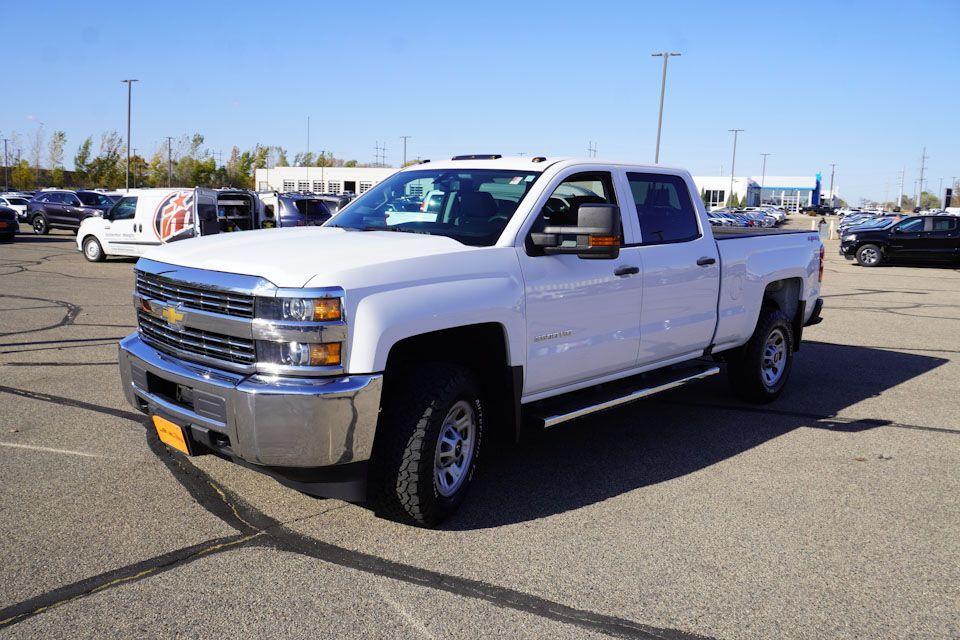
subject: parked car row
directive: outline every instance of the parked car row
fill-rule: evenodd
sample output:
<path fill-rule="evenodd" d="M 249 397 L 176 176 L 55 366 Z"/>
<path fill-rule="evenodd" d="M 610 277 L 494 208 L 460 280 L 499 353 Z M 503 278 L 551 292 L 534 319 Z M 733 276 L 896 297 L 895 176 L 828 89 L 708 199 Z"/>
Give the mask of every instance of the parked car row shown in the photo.
<path fill-rule="evenodd" d="M 841 239 L 840 254 L 849 260 L 856 260 L 861 266 L 874 267 L 885 263 L 903 260 L 927 262 L 960 262 L 960 215 L 909 215 L 893 214 L 873 216 L 866 220 L 857 220 L 846 226 L 841 224 Z"/>
<path fill-rule="evenodd" d="M 751 227 L 772 228 L 786 221 L 787 213 L 782 209 L 770 206 L 750 207 L 739 209 L 727 208 L 713 209 L 708 212 L 708 219 L 711 225 L 716 226 Z"/>
<path fill-rule="evenodd" d="M 313 226 L 322 224 L 352 200 L 352 194 L 281 193 L 273 191 L 257 192 L 241 189 L 214 189 L 197 187 L 192 189 L 174 188 L 134 189 L 126 193 L 103 214 L 87 216 L 78 227 L 77 247 L 89 261 L 98 262 L 109 256 L 140 256 L 150 247 L 195 237 L 230 232 L 282 227 Z"/>

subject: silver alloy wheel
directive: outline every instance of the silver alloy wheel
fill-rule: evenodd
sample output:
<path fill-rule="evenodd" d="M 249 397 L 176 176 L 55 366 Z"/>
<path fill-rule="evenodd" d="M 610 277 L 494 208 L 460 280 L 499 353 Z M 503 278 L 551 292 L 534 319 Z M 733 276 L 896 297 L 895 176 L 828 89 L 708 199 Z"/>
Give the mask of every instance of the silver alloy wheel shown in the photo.
<path fill-rule="evenodd" d="M 477 434 L 477 422 L 475 412 L 471 404 L 464 400 L 460 400 L 453 405 L 445 417 L 441 426 L 435 452 L 434 479 L 437 490 L 443 497 L 450 497 L 458 491 L 468 475 L 475 449 Z"/>
<path fill-rule="evenodd" d="M 862 261 L 867 264 L 872 265 L 877 263 L 879 259 L 879 254 L 877 250 L 871 247 L 865 247 L 860 250 L 860 256 Z"/>
<path fill-rule="evenodd" d="M 33 220 L 33 229 L 36 234 L 43 234 L 44 231 L 46 227 L 45 221 L 42 217 L 38 216 Z"/>
<path fill-rule="evenodd" d="M 777 328 L 770 333 L 767 339 L 763 350 L 761 364 L 761 373 L 766 387 L 773 387 L 782 378 L 787 361 L 787 343 L 785 335 L 781 329 Z"/>
<path fill-rule="evenodd" d="M 96 240 L 91 239 L 84 242 L 84 251 L 87 258 L 92 261 L 95 261 L 99 258 L 101 250 Z"/>

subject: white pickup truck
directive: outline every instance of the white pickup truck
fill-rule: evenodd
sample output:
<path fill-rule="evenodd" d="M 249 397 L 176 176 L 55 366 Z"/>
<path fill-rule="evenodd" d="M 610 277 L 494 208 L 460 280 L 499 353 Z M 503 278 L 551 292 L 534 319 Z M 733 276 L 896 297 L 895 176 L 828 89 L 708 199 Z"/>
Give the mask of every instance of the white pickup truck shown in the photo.
<path fill-rule="evenodd" d="M 514 439 L 527 429 L 543 429 L 713 375 L 724 362 L 734 391 L 745 400 L 768 403 L 784 390 L 804 326 L 820 321 L 823 247 L 817 232 L 712 229 L 689 172 L 664 167 L 566 159 L 469 156 L 408 167 L 370 189 L 322 226 L 218 235 L 157 247 L 137 262 L 135 294 L 139 330 L 119 343 L 122 389 L 133 406 L 150 416 L 162 442 L 189 454 L 212 453 L 263 472 L 306 493 L 369 502 L 379 514 L 422 525 L 436 525 L 459 505 L 473 477 L 484 442 L 498 434 Z M 430 215 L 402 215 L 427 194 L 431 194 Z"/>

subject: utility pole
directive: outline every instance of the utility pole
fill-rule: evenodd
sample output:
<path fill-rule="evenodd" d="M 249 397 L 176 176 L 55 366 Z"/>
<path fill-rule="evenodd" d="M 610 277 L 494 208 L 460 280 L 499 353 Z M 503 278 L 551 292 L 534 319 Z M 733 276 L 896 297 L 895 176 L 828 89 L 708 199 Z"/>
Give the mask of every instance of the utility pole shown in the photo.
<path fill-rule="evenodd" d="M 835 169 L 837 165 L 836 163 L 831 163 L 831 173 L 830 188 L 831 206 L 833 206 L 833 201 L 835 196 L 834 191 L 834 183 Z"/>
<path fill-rule="evenodd" d="M 946 207 L 942 204 L 943 202 L 943 187 L 942 189 L 943 177 L 939 178 L 938 196 L 938 200 L 939 200 L 941 204 L 940 208 L 943 209 Z"/>
<path fill-rule="evenodd" d="M 926 154 L 926 150 L 925 145 L 922 151 L 920 169 L 920 173 L 918 191 L 916 205 L 917 209 L 922 207 L 921 200 L 922 202 L 923 184 L 925 168 L 925 162 L 928 157 Z"/>
<path fill-rule="evenodd" d="M 402 166 L 405 166 L 407 162 L 407 141 L 412 136 L 406 135 L 404 136 L 400 136 L 403 142 L 403 162 Z"/>
<path fill-rule="evenodd" d="M 122 83 L 126 83 L 128 88 L 127 138 L 126 151 L 126 190 L 129 191 L 130 185 L 130 165 L 131 149 L 130 145 L 131 131 L 131 115 L 132 93 L 132 83 L 139 81 L 136 79 L 126 79 L 121 81 Z"/>
<path fill-rule="evenodd" d="M 760 189 L 760 198 L 759 205 L 763 206 L 763 191 L 765 183 L 765 172 L 767 157 L 773 154 L 767 153 L 760 153 L 763 159 L 762 164 L 762 173 Z"/>
<path fill-rule="evenodd" d="M 728 194 L 728 200 L 733 197 L 734 187 L 735 165 L 736 152 L 738 133 L 745 131 L 742 129 L 731 129 L 727 131 L 734 133 L 733 146 L 733 154 L 731 168 L 730 190 Z"/>
<path fill-rule="evenodd" d="M 8 138 L 3 138 L 4 148 L 4 189 L 10 189 L 9 168 L 8 153 L 7 148 Z"/>
<path fill-rule="evenodd" d="M 662 78 L 657 131 L 655 154 L 655 164 L 659 164 L 659 156 L 661 136 L 663 111 L 664 106 L 666 82 L 668 61 L 670 57 L 677 57 L 681 55 L 680 53 L 670 52 L 663 52 L 651 54 L 652 57 L 663 57 Z"/>
<path fill-rule="evenodd" d="M 903 199 L 903 191 L 905 175 L 905 166 L 901 171 L 899 177 L 899 190 L 897 203 L 897 207 L 902 209 Z"/>
<path fill-rule="evenodd" d="M 136 188 L 139 182 L 139 178 L 138 174 L 140 165 L 139 162 L 135 169 L 134 178 L 134 187 Z M 137 148 L 132 148 L 132 155 L 135 159 L 137 156 Z"/>
<path fill-rule="evenodd" d="M 172 139 L 171 135 L 166 137 L 168 144 L 168 187 L 172 187 Z"/>
<path fill-rule="evenodd" d="M 595 142 L 589 140 L 587 150 L 588 156 L 593 158 L 597 157 L 598 150 Z"/>

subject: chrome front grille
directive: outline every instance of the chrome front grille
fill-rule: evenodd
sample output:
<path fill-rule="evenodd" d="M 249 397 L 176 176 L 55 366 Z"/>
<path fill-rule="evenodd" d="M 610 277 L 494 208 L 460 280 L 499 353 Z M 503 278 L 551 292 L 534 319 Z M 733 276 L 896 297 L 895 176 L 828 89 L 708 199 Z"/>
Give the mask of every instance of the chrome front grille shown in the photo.
<path fill-rule="evenodd" d="M 256 364 L 256 349 L 254 340 L 186 327 L 173 328 L 161 319 L 157 318 L 142 310 L 137 311 L 140 332 L 144 338 L 162 350 L 166 347 L 181 353 L 193 354 L 222 361 L 245 365 Z"/>
<path fill-rule="evenodd" d="M 254 295 L 216 290 L 167 278 L 137 270 L 136 275 L 136 288 L 138 293 L 146 297 L 175 303 L 180 302 L 187 308 L 246 318 L 254 318 Z"/>

